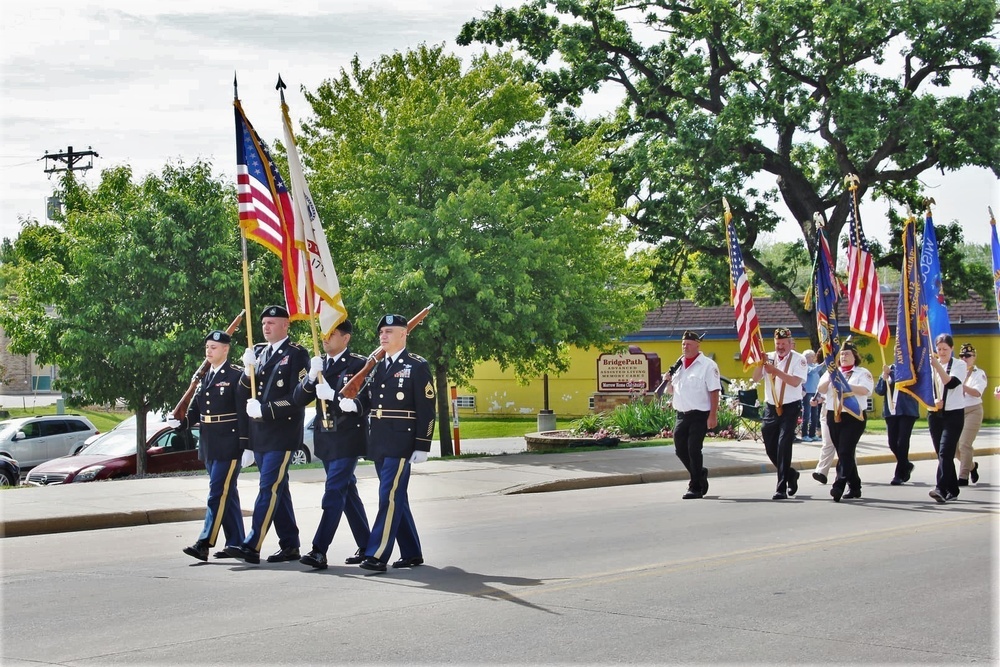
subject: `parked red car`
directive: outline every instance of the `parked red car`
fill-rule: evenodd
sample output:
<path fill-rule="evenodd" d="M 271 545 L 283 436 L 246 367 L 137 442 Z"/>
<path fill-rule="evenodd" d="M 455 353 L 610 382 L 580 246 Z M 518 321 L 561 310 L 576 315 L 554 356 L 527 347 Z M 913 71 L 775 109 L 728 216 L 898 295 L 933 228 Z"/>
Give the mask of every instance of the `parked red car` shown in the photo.
<path fill-rule="evenodd" d="M 131 476 L 136 474 L 136 456 L 135 451 L 136 433 L 134 428 L 116 428 L 100 437 L 75 455 L 67 456 L 51 460 L 32 469 L 24 483 L 30 485 L 44 485 L 101 480 Z M 147 423 L 147 473 L 152 474 L 183 471 L 204 470 L 204 463 L 198 459 L 198 429 L 174 429 L 164 422 Z"/>

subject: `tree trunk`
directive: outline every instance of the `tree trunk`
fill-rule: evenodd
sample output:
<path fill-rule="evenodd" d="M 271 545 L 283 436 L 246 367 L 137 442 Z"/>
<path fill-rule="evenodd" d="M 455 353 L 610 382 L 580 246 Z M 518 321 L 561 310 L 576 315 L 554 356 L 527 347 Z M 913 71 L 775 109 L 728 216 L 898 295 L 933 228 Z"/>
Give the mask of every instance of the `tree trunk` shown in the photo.
<path fill-rule="evenodd" d="M 436 387 L 439 434 L 442 456 L 454 456 L 450 425 L 450 410 L 449 389 L 447 377 L 447 367 L 438 366 L 435 370 L 435 383 Z"/>
<path fill-rule="evenodd" d="M 141 478 L 146 476 L 147 472 L 147 468 L 146 427 L 149 404 L 147 399 L 142 398 L 136 411 L 136 475 Z"/>

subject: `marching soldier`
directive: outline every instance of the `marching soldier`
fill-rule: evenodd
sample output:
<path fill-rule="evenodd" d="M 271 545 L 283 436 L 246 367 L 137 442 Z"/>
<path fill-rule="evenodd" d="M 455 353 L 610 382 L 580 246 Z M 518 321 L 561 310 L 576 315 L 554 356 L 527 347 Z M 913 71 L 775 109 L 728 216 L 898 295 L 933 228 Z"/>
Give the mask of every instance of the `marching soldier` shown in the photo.
<path fill-rule="evenodd" d="M 292 455 L 301 445 L 304 422 L 304 408 L 292 402 L 294 389 L 307 374 L 310 363 L 309 354 L 304 348 L 288 339 L 289 312 L 281 306 L 267 306 L 261 314 L 263 337 L 267 342 L 245 352 L 243 357 L 244 371 L 239 384 L 240 395 L 247 398 L 246 412 L 250 418 L 249 441 L 260 473 L 258 493 L 253 512 L 252 527 L 241 546 L 225 548 L 227 554 L 253 564 L 259 563 L 263 542 L 272 520 L 279 539 L 279 551 L 268 557 L 268 563 L 299 560 L 299 535 L 289 490 L 288 469 Z M 254 372 L 256 394 L 252 397 L 249 375 Z"/>
<path fill-rule="evenodd" d="M 248 447 L 248 429 L 245 399 L 238 398 L 236 389 L 243 369 L 228 360 L 231 339 L 230 334 L 217 330 L 209 333 L 204 340 L 205 356 L 211 367 L 202 379 L 185 419 L 188 425 L 200 424 L 199 458 L 205 463 L 209 478 L 209 492 L 204 526 L 195 544 L 183 549 L 184 553 L 202 561 L 207 561 L 210 548 L 214 547 L 221 527 L 224 533 L 226 547 L 242 545 L 245 536 L 237 484 L 243 450 Z M 214 553 L 215 558 L 229 557 L 224 550 Z M 171 424 L 181 424 L 171 419 Z"/>
<path fill-rule="evenodd" d="M 346 560 L 346 564 L 360 564 L 370 536 L 369 524 L 357 488 L 355 473 L 358 457 L 365 455 L 367 439 L 367 425 L 360 412 L 342 413 L 339 409 L 337 391 L 365 366 L 366 358 L 350 352 L 349 345 L 353 329 L 351 322 L 346 320 L 339 324 L 323 342 L 325 356 L 312 357 L 309 375 L 295 387 L 294 402 L 304 406 L 316 399 L 314 447 L 316 456 L 322 460 L 326 473 L 326 483 L 322 503 L 323 512 L 312 542 L 312 550 L 300 558 L 300 562 L 317 569 L 327 569 L 327 555 L 342 514 L 346 516 L 358 548 L 357 552 Z M 320 373 L 325 381 L 318 383 Z"/>
<path fill-rule="evenodd" d="M 386 572 L 388 559 L 398 538 L 401 557 L 391 565 L 395 568 L 414 567 L 424 563 L 421 546 L 408 501 L 407 490 L 412 465 L 427 461 L 435 419 L 435 394 L 432 374 L 426 360 L 406 350 L 407 319 L 399 315 L 386 315 L 378 323 L 379 340 L 386 357 L 372 372 L 371 381 L 356 399 L 341 398 L 339 405 L 343 412 L 369 412 L 369 430 L 368 457 L 373 460 L 379 479 L 379 508 L 360 568 L 378 572 Z"/>

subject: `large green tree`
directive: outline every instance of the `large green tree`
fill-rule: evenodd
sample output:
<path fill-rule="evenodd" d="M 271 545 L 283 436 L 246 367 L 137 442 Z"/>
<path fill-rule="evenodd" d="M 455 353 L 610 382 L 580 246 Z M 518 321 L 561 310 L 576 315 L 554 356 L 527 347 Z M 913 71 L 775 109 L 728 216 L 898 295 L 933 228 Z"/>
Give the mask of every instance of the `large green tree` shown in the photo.
<path fill-rule="evenodd" d="M 517 8 L 493 10 L 464 26 L 458 41 L 517 46 L 534 62 L 528 76 L 539 83 L 551 105 L 578 105 L 586 94 L 609 84 L 619 86 L 625 97 L 610 136 L 623 142 L 614 154 L 618 201 L 636 201 L 629 218 L 646 240 L 659 245 L 661 289 L 672 296 L 695 258 L 724 267 L 725 242 L 720 222 L 723 196 L 732 204 L 743 247 L 752 248 L 761 233 L 773 231 L 783 215 L 796 219 L 811 253 L 817 244 L 813 213 L 822 212 L 830 238 L 837 239 L 847 219 L 850 200 L 843 183 L 846 174 L 860 177 L 859 197 L 882 196 L 921 211 L 919 176 L 929 169 L 952 170 L 968 165 L 990 168 L 1000 177 L 1000 96 L 996 42 L 998 9 L 996 0 L 676 0 L 532 0 Z M 745 251 L 746 266 L 793 308 L 808 331 L 816 328 L 781 265 L 766 262 Z M 594 128 L 580 127 L 581 137 Z"/>
<path fill-rule="evenodd" d="M 643 256 L 627 252 L 634 237 L 617 219 L 610 178 L 598 138 L 570 143 L 557 123 L 550 124 L 537 86 L 525 81 L 511 55 L 481 56 L 463 72 L 461 60 L 437 47 L 423 47 L 382 57 L 368 67 L 355 58 L 349 68 L 306 95 L 316 117 L 305 123 L 302 141 L 312 190 L 324 221 L 348 308 L 356 321 L 356 340 L 374 342 L 374 323 L 387 311 L 412 315 L 431 302 L 436 305 L 428 318 L 413 334 L 412 349 L 428 358 L 434 370 L 440 423 L 448 423 L 448 383 L 468 380 L 476 363 L 489 359 L 516 369 L 523 377 L 565 369 L 567 346 L 607 346 L 640 325 L 650 302 Z M 452 452 L 449 428 L 440 428 L 443 454 Z"/>
<path fill-rule="evenodd" d="M 201 344 L 207 329 L 224 327 L 242 308 L 240 249 L 233 187 L 212 175 L 210 165 L 199 161 L 193 165 L 165 166 L 161 173 L 134 182 L 130 168 L 118 167 L 103 172 L 100 184 L 92 189 L 70 177 L 63 181 L 64 220 L 58 225 L 25 224 L 20 237 L 4 248 L 0 274 L 11 298 L 0 305 L 0 323 L 9 335 L 16 353 L 36 352 L 40 362 L 59 365 L 58 388 L 68 391 L 75 402 L 111 403 L 121 401 L 138 416 L 137 447 L 140 474 L 145 474 L 145 422 L 147 410 L 174 405 L 203 357 Z"/>

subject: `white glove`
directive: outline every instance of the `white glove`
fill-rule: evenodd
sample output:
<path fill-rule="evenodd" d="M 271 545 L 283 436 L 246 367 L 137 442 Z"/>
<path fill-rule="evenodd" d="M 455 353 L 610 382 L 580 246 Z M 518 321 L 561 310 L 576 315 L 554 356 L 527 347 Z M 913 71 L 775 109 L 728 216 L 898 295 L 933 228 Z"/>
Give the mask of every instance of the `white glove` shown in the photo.
<path fill-rule="evenodd" d="M 330 401 L 336 399 L 336 392 L 328 383 L 324 382 L 316 384 L 316 395 L 318 399 Z M 343 400 L 349 400 L 348 398 Z M 351 401 L 351 402 L 353 406 L 353 401 Z"/>
<path fill-rule="evenodd" d="M 245 371 L 249 374 L 250 371 L 256 367 L 256 356 L 255 351 L 251 348 L 247 348 L 241 358 Z"/>
<path fill-rule="evenodd" d="M 203 381 L 204 378 L 199 376 L 197 372 L 193 374 L 191 379 L 191 383 L 197 383 Z"/>
<path fill-rule="evenodd" d="M 357 405 L 353 399 L 346 398 L 342 398 L 339 403 L 339 407 L 341 411 L 345 413 L 354 412 L 358 412 L 358 408 Z M 319 396 L 318 391 L 316 396 Z"/>
<path fill-rule="evenodd" d="M 311 358 L 309 376 L 310 380 L 315 381 L 323 369 L 324 360 L 319 356 L 315 356 Z"/>
<path fill-rule="evenodd" d="M 254 419 L 262 417 L 262 409 L 259 400 L 255 399 L 248 399 L 246 407 L 247 416 Z"/>
<path fill-rule="evenodd" d="M 419 464 L 427 461 L 428 457 L 428 452 L 420 450 L 415 450 L 409 459 L 410 464 Z"/>
<path fill-rule="evenodd" d="M 171 428 L 176 429 L 180 428 L 181 424 L 180 420 L 172 419 L 173 418 L 166 420 L 166 424 Z"/>

